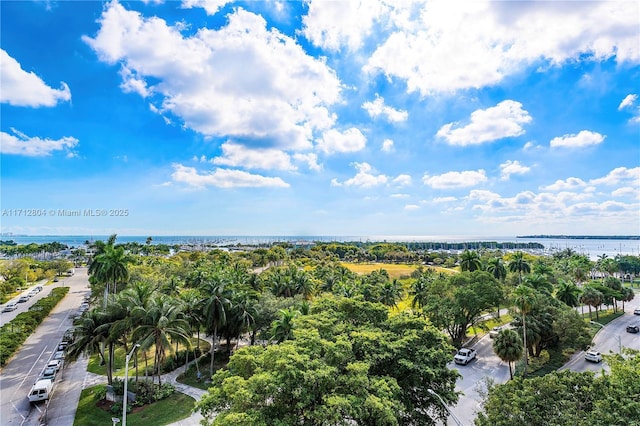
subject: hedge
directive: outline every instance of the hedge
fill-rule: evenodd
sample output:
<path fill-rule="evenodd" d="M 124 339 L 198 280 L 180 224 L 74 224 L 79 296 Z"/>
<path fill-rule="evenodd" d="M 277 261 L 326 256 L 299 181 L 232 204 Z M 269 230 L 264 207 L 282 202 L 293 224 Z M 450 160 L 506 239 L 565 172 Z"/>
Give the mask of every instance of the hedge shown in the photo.
<path fill-rule="evenodd" d="M 69 287 L 57 287 L 52 289 L 49 295 L 39 300 L 30 307 L 28 311 L 20 313 L 11 321 L 7 323 L 0 328 L 0 366 L 2 368 L 24 342 L 35 330 L 38 326 L 49 314 L 53 309 L 64 297 L 69 291 Z"/>

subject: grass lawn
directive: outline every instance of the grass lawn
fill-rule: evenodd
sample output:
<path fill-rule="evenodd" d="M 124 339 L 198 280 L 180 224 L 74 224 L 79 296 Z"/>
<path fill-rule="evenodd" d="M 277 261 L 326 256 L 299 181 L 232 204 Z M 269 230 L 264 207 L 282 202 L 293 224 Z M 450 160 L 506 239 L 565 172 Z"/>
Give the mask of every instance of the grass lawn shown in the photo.
<path fill-rule="evenodd" d="M 137 425 L 142 426 L 152 425 L 157 426 L 165 425 L 179 421 L 190 416 L 195 403 L 194 399 L 177 391 L 175 394 L 165 399 L 144 407 L 139 411 L 127 414 L 127 424 L 133 426 Z M 121 418 L 122 412 L 115 414 L 98 407 L 98 402 L 95 398 L 94 393 L 99 387 L 104 387 L 104 385 L 100 385 L 84 389 L 81 393 L 80 399 L 74 422 L 74 426 L 100 425 L 112 425 L 112 417 L 116 417 Z"/>
<path fill-rule="evenodd" d="M 358 274 L 367 274 L 380 269 L 383 269 L 387 271 L 391 279 L 410 276 L 413 271 L 417 269 L 419 265 L 409 264 L 398 264 L 376 263 L 353 263 L 341 262 L 341 265 Z M 453 270 L 440 267 L 430 266 L 425 268 L 431 268 L 436 270 L 436 272 L 443 272 L 449 274 L 456 273 Z"/>
<path fill-rule="evenodd" d="M 114 370 L 114 376 L 124 376 L 124 370 L 126 354 L 124 348 L 119 347 L 115 349 Z M 101 360 L 99 354 L 93 354 L 90 358 L 87 370 L 95 374 L 106 375 L 106 365 L 100 365 Z M 141 375 L 144 370 L 145 366 L 145 360 L 143 351 L 137 349 L 136 356 L 138 363 L 138 368 Z M 153 346 L 147 350 L 147 364 L 151 369 L 154 364 L 154 359 L 155 347 Z M 200 347 L 204 354 L 209 351 L 211 346 L 210 343 L 201 339 L 200 342 Z M 135 366 L 132 358 L 129 363 L 129 377 L 135 377 Z M 192 338 L 192 344 L 194 348 L 197 343 L 197 338 Z M 179 344 L 178 349 L 184 351 L 184 346 Z M 173 353 L 167 350 L 165 356 L 169 356 Z M 193 359 L 193 351 L 188 358 Z M 106 351 L 105 356 L 108 357 L 108 351 Z M 175 350 L 175 346 L 172 348 Z"/>

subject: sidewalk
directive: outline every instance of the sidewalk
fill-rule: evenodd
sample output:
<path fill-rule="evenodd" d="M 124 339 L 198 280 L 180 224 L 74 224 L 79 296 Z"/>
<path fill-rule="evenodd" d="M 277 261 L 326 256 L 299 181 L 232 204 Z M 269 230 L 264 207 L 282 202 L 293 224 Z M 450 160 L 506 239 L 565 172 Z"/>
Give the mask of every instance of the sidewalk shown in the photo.
<path fill-rule="evenodd" d="M 184 365 L 170 372 L 161 375 L 162 381 L 164 383 L 170 383 L 175 386 L 176 390 L 193 398 L 197 401 L 207 392 L 201 389 L 177 382 L 177 377 L 184 372 Z M 82 389 L 101 384 L 105 384 L 107 380 L 106 376 L 88 372 L 86 372 L 86 375 L 82 385 Z M 189 417 L 168 425 L 169 426 L 199 426 L 203 417 L 199 412 L 195 412 Z M 190 365 L 196 361 L 190 361 L 189 364 Z"/>

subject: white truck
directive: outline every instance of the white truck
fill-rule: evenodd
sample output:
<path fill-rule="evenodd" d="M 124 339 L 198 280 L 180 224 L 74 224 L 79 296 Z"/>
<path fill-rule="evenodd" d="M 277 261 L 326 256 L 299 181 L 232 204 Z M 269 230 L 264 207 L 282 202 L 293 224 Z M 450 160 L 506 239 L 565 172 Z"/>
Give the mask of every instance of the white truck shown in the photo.
<path fill-rule="evenodd" d="M 471 361 L 476 358 L 477 354 L 476 350 L 468 348 L 460 348 L 454 357 L 454 361 L 456 364 L 467 365 Z"/>
<path fill-rule="evenodd" d="M 50 396 L 53 388 L 53 384 L 52 380 L 48 379 L 41 379 L 36 382 L 31 389 L 28 395 L 28 400 L 32 403 L 48 400 Z"/>

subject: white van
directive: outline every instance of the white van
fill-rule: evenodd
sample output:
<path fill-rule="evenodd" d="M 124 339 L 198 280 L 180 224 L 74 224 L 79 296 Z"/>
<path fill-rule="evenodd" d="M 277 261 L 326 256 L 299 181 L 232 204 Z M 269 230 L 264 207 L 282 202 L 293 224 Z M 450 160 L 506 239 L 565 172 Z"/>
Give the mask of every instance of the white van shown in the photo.
<path fill-rule="evenodd" d="M 53 384 L 52 380 L 48 379 L 39 380 L 34 384 L 29 393 L 28 398 L 31 403 L 48 400 L 52 392 Z"/>

